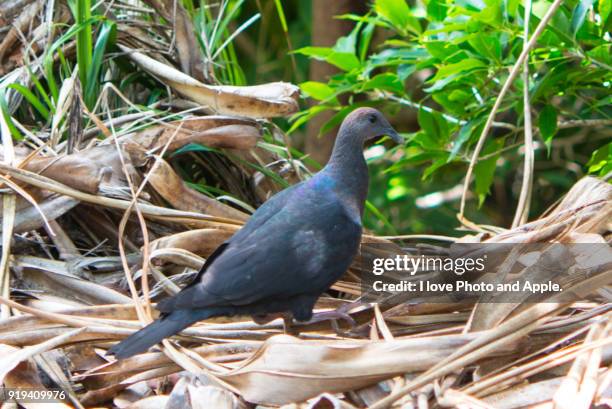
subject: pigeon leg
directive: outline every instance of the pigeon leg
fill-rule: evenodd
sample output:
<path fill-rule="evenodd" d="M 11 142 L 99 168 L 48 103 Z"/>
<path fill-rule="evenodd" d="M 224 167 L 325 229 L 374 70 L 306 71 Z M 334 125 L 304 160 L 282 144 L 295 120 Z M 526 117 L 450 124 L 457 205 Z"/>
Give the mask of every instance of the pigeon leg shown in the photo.
<path fill-rule="evenodd" d="M 298 337 L 300 333 L 299 328 L 294 325 L 292 314 L 284 314 L 282 315 L 283 321 L 284 326 L 283 324 L 285 334 L 294 336 Z"/>
<path fill-rule="evenodd" d="M 330 320 L 332 327 L 337 334 L 344 335 L 356 328 L 357 324 L 350 314 L 356 310 L 360 310 L 360 308 L 370 306 L 366 303 L 355 302 L 351 303 L 347 303 L 334 310 L 314 313 L 312 319 L 300 324 L 306 325 Z M 338 321 L 340 320 L 345 321 L 350 327 L 349 331 L 345 331 L 340 327 Z"/>
<path fill-rule="evenodd" d="M 299 335 L 299 331 L 293 323 L 292 315 L 289 313 L 274 313 L 272 314 L 258 314 L 252 315 L 253 321 L 258 325 L 263 325 L 268 323 L 278 318 L 283 318 L 283 327 L 284 333 L 290 335 L 297 336 Z"/>
<path fill-rule="evenodd" d="M 355 328 L 357 324 L 347 311 L 342 311 L 340 307 L 339 309 L 314 313 L 312 319 L 305 324 L 309 324 L 316 323 L 326 321 L 331 321 L 332 326 L 338 333 L 340 329 L 338 324 L 338 320 L 342 320 L 349 324 L 351 328 Z"/>

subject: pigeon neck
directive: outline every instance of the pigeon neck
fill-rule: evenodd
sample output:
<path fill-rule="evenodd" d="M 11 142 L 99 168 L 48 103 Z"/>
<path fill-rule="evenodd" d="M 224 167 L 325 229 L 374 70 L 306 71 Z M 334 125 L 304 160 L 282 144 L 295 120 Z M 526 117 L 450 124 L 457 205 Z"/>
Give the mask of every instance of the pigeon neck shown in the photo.
<path fill-rule="evenodd" d="M 366 166 L 365 160 L 363 154 L 363 141 L 358 137 L 354 135 L 348 130 L 343 127 L 338 134 L 334 146 L 328 165 L 333 168 L 338 170 L 346 168 L 346 170 L 351 170 L 354 166 L 361 165 Z"/>
<path fill-rule="evenodd" d="M 362 213 L 368 190 L 368 168 L 363 153 L 363 140 L 345 128 L 341 128 L 339 132 L 329 161 L 325 168 L 328 174 L 338 181 L 339 185 L 345 188 L 356 201 L 355 203 Z"/>

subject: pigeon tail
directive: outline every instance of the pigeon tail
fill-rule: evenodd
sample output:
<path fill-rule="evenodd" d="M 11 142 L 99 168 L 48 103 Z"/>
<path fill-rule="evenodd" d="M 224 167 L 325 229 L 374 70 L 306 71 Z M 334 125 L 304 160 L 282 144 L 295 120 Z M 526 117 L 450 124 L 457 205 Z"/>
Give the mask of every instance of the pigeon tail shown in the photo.
<path fill-rule="evenodd" d="M 176 310 L 155 321 L 131 335 L 109 349 L 108 354 L 112 354 L 118 359 L 124 359 L 145 351 L 150 347 L 160 342 L 165 338 L 175 334 L 194 323 L 200 320 L 208 318 L 219 314 L 216 308 L 208 310 Z"/>

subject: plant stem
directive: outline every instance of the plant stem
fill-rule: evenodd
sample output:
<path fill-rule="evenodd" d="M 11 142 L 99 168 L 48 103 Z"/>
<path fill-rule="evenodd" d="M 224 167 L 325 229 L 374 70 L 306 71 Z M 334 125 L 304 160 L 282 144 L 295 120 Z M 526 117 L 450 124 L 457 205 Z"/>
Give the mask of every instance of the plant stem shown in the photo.
<path fill-rule="evenodd" d="M 93 48 L 92 35 L 92 29 L 91 24 L 87 23 L 88 24 L 77 33 L 76 43 L 77 49 L 77 62 L 79 70 L 79 77 L 83 90 L 87 89 L 87 75 L 91 65 L 92 52 Z M 83 24 L 91 18 L 91 4 L 90 0 L 76 0 L 76 10 L 75 21 L 76 25 Z"/>
<path fill-rule="evenodd" d="M 534 152 L 532 126 L 531 108 L 529 98 L 529 60 L 527 57 L 523 64 L 523 77 L 524 121 L 525 152 L 522 185 L 519 200 L 512 224 L 512 229 L 523 223 L 527 221 L 529 210 L 532 191 L 534 164 Z M 524 30 L 524 49 L 527 48 L 529 29 L 529 23 L 531 12 L 531 0 L 527 0 L 525 7 Z"/>
<path fill-rule="evenodd" d="M 488 117 L 475 149 L 466 175 L 460 207 L 460 211 L 457 217 L 464 226 L 472 229 L 476 228 L 475 224 L 467 219 L 464 215 L 466 199 L 474 168 L 480 153 L 484 145 L 487 135 L 493 124 L 495 114 L 501 105 L 504 97 L 510 88 L 529 52 L 558 8 L 561 4 L 563 0 L 555 0 L 539 23 L 533 35 L 527 44 L 523 49 L 512 69 L 502 88 Z"/>

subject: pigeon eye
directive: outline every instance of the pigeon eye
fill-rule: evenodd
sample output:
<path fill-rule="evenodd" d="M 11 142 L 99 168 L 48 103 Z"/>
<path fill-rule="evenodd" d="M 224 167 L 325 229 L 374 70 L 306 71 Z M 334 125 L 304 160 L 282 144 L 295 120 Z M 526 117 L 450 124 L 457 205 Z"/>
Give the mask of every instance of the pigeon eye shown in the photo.
<path fill-rule="evenodd" d="M 370 123 L 374 123 L 378 120 L 377 119 L 375 115 L 370 115 L 368 118 L 368 119 Z"/>

